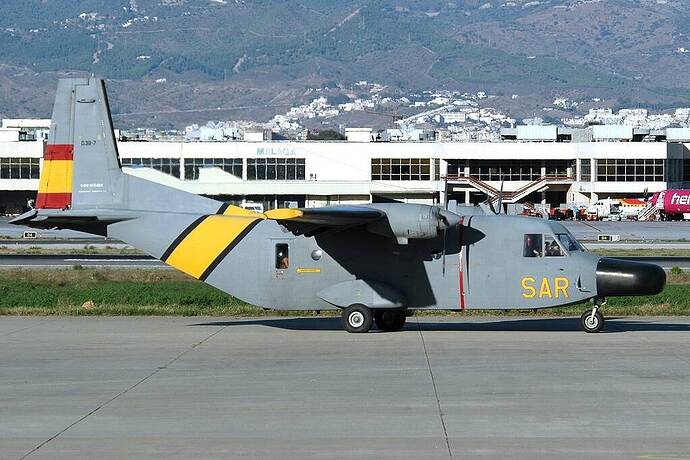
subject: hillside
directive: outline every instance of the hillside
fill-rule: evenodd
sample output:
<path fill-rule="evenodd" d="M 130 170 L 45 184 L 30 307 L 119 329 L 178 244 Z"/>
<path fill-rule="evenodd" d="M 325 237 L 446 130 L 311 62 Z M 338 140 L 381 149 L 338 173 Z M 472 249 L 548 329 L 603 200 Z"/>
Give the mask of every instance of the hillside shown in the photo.
<path fill-rule="evenodd" d="M 654 109 L 690 105 L 690 91 L 687 75 L 690 70 L 690 42 L 684 27 L 690 17 L 690 5 L 686 2 L 646 0 L 457 1 L 385 0 L 370 1 L 220 0 L 30 0 L 3 5 L 0 24 L 0 116 L 48 116 L 56 77 L 94 73 L 111 79 L 111 97 L 117 122 L 124 125 L 179 126 L 185 123 L 227 118 L 265 118 L 303 100 L 308 87 L 333 87 L 347 93 L 355 81 L 366 80 L 385 84 L 392 95 L 428 89 L 481 90 L 504 96 L 519 94 L 520 99 L 509 104 L 515 115 L 529 115 L 558 96 L 598 98 L 614 106 L 643 105 Z"/>

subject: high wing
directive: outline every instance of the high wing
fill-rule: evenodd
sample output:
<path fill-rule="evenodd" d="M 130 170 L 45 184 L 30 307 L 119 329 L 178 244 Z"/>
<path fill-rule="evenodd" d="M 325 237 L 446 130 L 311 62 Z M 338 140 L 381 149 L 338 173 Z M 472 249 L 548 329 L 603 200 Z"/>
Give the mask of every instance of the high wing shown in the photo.
<path fill-rule="evenodd" d="M 389 203 L 376 203 L 372 204 L 345 206 L 332 206 L 320 208 L 282 209 L 269 211 L 263 214 L 266 218 L 277 221 L 295 234 L 300 235 L 312 236 L 330 230 L 343 230 L 348 228 L 364 226 L 369 232 L 392 238 L 396 238 L 400 244 L 406 244 L 408 239 L 424 239 L 435 238 L 441 231 L 459 225 L 462 219 L 459 215 L 439 207 L 421 204 Z"/>
<path fill-rule="evenodd" d="M 311 236 L 329 230 L 342 229 L 350 227 L 365 225 L 379 221 L 386 217 L 386 212 L 378 209 L 366 206 L 343 206 L 337 205 L 328 207 L 316 208 L 284 209 L 278 209 L 265 212 L 266 218 L 277 221 L 297 235 Z"/>

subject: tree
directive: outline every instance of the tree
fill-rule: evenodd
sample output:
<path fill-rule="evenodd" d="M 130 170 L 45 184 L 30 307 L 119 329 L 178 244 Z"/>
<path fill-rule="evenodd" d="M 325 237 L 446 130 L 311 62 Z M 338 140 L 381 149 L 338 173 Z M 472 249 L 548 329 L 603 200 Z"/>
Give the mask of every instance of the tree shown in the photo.
<path fill-rule="evenodd" d="M 339 132 L 335 130 L 331 129 L 326 129 L 328 130 L 317 131 L 313 133 L 309 132 L 307 139 L 310 140 L 345 140 L 345 136 Z"/>

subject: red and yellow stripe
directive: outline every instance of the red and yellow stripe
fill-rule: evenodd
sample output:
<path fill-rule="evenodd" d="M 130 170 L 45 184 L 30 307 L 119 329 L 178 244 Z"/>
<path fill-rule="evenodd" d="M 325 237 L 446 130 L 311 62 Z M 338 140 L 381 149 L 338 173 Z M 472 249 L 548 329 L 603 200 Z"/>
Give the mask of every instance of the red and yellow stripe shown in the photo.
<path fill-rule="evenodd" d="M 74 149 L 73 145 L 65 144 L 47 144 L 44 150 L 43 163 L 40 176 L 39 187 L 36 202 L 36 208 L 41 209 L 65 209 L 70 207 L 72 203 L 73 163 L 73 153 Z"/>

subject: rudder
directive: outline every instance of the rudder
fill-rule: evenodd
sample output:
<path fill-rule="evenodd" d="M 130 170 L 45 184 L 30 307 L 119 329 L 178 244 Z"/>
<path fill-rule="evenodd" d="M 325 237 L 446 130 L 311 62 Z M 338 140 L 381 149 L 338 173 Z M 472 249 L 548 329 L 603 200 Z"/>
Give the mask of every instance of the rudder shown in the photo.
<path fill-rule="evenodd" d="M 69 209 L 114 207 L 122 203 L 124 190 L 124 175 L 121 169 L 117 148 L 113 133 L 111 116 L 105 86 L 103 80 L 94 78 L 83 79 L 61 79 L 58 84 L 48 142 L 45 146 L 36 204 L 36 209 Z"/>

